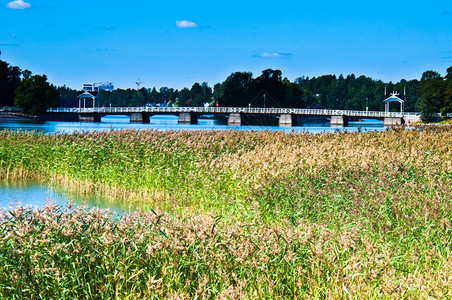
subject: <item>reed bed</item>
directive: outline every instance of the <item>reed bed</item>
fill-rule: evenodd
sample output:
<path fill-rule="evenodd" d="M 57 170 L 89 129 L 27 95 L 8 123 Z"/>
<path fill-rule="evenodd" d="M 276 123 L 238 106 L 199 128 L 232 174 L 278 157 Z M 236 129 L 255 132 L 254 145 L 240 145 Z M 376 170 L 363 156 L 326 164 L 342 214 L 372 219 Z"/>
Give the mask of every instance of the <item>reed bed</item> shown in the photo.
<path fill-rule="evenodd" d="M 166 132 L 125 130 L 119 131 L 47 135 L 34 132 L 0 132 L 0 179 L 31 179 L 44 181 L 87 193 L 96 193 L 154 208 L 150 213 L 135 213 L 114 220 L 105 212 L 83 208 L 60 208 L 49 205 L 42 210 L 29 210 L 16 207 L 3 214 L 0 238 L 0 293 L 5 296 L 24 295 L 33 298 L 65 298 L 77 297 L 267 298 L 406 297 L 411 298 L 452 297 L 452 227 L 452 126 L 432 126 L 412 130 L 398 129 L 381 132 L 351 133 L 342 132 L 321 134 L 268 132 Z"/>

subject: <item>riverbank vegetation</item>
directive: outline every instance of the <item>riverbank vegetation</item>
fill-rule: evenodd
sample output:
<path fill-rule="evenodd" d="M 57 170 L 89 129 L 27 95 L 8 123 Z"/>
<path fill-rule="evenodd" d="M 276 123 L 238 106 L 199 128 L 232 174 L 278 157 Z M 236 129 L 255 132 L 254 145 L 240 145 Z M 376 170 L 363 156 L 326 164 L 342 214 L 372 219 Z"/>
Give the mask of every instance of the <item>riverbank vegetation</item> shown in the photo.
<path fill-rule="evenodd" d="M 50 204 L 40 211 L 15 207 L 1 216 L 0 239 L 0 294 L 7 298 L 16 295 L 47 298 L 93 297 L 254 298 L 319 298 L 406 297 L 411 298 L 452 297 L 452 210 L 452 125 L 418 127 L 413 130 L 397 129 L 380 132 L 350 133 L 342 132 L 319 134 L 271 132 L 213 131 L 167 132 L 122 130 L 118 131 L 47 135 L 39 133 L 1 131 L 0 136 L 0 179 L 36 179 L 74 189 L 129 201 L 149 210 L 114 219 L 107 211 L 77 207 L 61 208 Z"/>

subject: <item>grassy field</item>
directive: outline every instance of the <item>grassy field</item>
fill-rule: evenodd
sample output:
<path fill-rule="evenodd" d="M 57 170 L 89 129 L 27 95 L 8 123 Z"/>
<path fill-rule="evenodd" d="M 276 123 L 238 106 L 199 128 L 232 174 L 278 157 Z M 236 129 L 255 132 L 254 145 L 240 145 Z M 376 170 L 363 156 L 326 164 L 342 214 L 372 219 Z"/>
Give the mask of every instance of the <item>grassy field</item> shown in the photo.
<path fill-rule="evenodd" d="M 146 213 L 137 212 L 115 220 L 108 211 L 74 207 L 56 207 L 50 204 L 41 210 L 29 210 L 17 207 L 1 215 L 0 244 L 0 295 L 6 298 L 163 298 L 364 298 L 443 298 L 452 297 L 452 210 L 452 125 L 419 127 L 415 130 L 396 129 L 383 132 L 349 133 L 342 132 L 321 134 L 268 132 L 196 132 L 118 131 L 52 135 L 22 132 L 0 131 L 0 180 L 30 179 L 44 181 L 76 191 L 99 194 L 152 210 Z"/>

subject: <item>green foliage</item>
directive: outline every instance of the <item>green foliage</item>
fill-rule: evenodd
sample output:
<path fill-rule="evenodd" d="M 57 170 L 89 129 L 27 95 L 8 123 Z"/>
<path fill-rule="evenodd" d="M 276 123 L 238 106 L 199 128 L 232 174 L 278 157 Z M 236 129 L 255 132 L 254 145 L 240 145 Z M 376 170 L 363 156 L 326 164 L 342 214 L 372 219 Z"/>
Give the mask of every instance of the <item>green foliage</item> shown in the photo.
<path fill-rule="evenodd" d="M 441 111 L 442 114 L 452 113 L 452 66 L 447 69 L 447 71 L 446 80 L 444 94 L 444 103 L 442 108 Z"/>
<path fill-rule="evenodd" d="M 419 109 L 421 113 L 421 119 L 425 122 L 429 123 L 430 122 L 436 121 L 440 118 L 437 115 L 443 107 L 444 101 L 444 94 L 445 84 L 444 80 L 438 72 L 432 71 L 427 71 L 423 73 L 419 86 L 420 101 L 419 105 Z"/>
<path fill-rule="evenodd" d="M 406 90 L 405 103 L 405 111 L 415 111 L 416 102 L 418 101 L 417 89 L 418 81 L 416 80 L 407 81 L 403 79 L 398 83 L 385 83 L 380 80 L 374 80 L 368 77 L 362 76 L 356 77 L 352 74 L 344 78 L 344 76 L 326 75 L 315 78 L 301 77 L 296 80 L 303 92 L 304 106 L 318 105 L 329 108 L 336 109 L 365 110 L 367 106 L 370 111 L 380 111 L 384 110 L 384 105 L 383 100 L 388 96 L 384 94 L 385 86 L 388 93 L 394 91 L 401 93 Z"/>
<path fill-rule="evenodd" d="M 179 90 L 178 96 L 176 99 L 175 104 L 176 102 L 176 106 L 184 107 L 187 106 L 187 103 L 190 98 L 190 90 L 187 88 L 183 88 L 180 92 Z"/>
<path fill-rule="evenodd" d="M 295 83 L 291 82 L 285 78 L 283 81 L 285 94 L 284 97 L 285 101 L 282 106 L 283 107 L 292 107 L 297 108 L 304 107 L 303 100 L 303 92 L 299 85 Z"/>
<path fill-rule="evenodd" d="M 15 106 L 21 108 L 24 113 L 30 113 L 28 114 L 38 115 L 44 113 L 48 107 L 54 107 L 59 105 L 59 100 L 58 93 L 55 87 L 47 82 L 47 77 L 44 75 L 34 75 L 27 79 L 23 79 L 15 91 L 16 96 L 14 102 Z"/>
<path fill-rule="evenodd" d="M 198 83 L 194 83 L 192 87 L 189 92 L 185 90 L 181 91 L 181 97 L 184 101 L 185 105 L 183 106 L 196 107 L 203 106 L 205 102 L 206 103 L 210 103 L 211 101 L 212 94 L 212 90 L 205 81 L 201 85 Z"/>
<path fill-rule="evenodd" d="M 221 88 L 218 86 L 216 90 L 216 102 L 218 102 L 220 106 L 233 107 L 239 107 L 248 106 L 252 99 L 258 95 L 254 95 L 252 84 L 253 82 L 252 73 L 248 72 L 234 72 L 221 84 Z"/>
<path fill-rule="evenodd" d="M 18 67 L 10 65 L 4 61 L 0 60 L 0 106 L 14 106 L 14 92 L 18 85 L 20 81 L 20 77 L 22 73 Z"/>
<path fill-rule="evenodd" d="M 282 107 L 285 102 L 285 87 L 282 81 L 282 72 L 278 70 L 267 69 L 262 71 L 262 74 L 254 80 L 253 88 L 255 95 L 254 100 L 251 104 L 252 106 L 265 107 Z"/>
<path fill-rule="evenodd" d="M 302 92 L 298 85 L 287 80 L 288 78 L 282 79 L 282 72 L 279 70 L 265 69 L 260 76 L 254 79 L 251 72 L 237 72 L 233 73 L 222 83 L 215 86 L 213 96 L 214 102 L 218 102 L 220 106 L 247 107 L 247 106 L 258 107 L 302 107 L 303 103 Z"/>
<path fill-rule="evenodd" d="M 62 86 L 64 87 L 59 87 L 57 88 L 57 92 L 60 98 L 60 106 L 63 107 L 78 107 L 79 103 L 78 102 L 78 98 L 77 98 L 80 93 L 81 92 L 68 88 L 70 87 Z"/>
<path fill-rule="evenodd" d="M 90 211 L 83 208 L 59 208 L 49 204 L 39 211 L 16 207 L 0 214 L 0 297 L 5 298 L 187 298 L 264 298 L 317 298 L 451 298 L 452 185 L 451 152 L 452 126 L 421 126 L 412 130 L 391 130 L 382 132 L 310 134 L 304 133 L 223 131 L 219 132 L 136 131 L 130 130 L 53 135 L 30 132 L 0 131 L 0 179 L 19 179 L 36 178 L 79 190 L 83 188 L 122 198 L 126 201 L 142 201 L 155 209 L 148 213 L 134 213 L 113 219 L 109 212 L 94 209 Z"/>

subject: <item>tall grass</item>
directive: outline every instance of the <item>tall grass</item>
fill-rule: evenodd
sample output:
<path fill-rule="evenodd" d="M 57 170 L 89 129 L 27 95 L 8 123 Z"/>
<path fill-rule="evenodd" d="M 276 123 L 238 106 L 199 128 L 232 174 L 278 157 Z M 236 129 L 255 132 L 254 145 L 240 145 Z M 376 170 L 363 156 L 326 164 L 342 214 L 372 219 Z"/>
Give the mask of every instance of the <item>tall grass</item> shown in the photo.
<path fill-rule="evenodd" d="M 4 295 L 32 294 L 39 290 L 41 297 L 107 296 L 126 297 L 173 297 L 192 298 L 198 295 L 208 298 L 341 297 L 451 297 L 451 265 L 452 126 L 420 127 L 414 130 L 390 130 L 385 132 L 308 134 L 272 132 L 193 132 L 119 131 L 50 135 L 26 132 L 0 132 L 0 179 L 38 179 L 74 189 L 148 205 L 161 213 L 136 213 L 116 221 L 97 211 L 87 211 L 80 208 L 66 210 L 49 206 L 40 211 L 14 209 L 3 216 L 0 237 L 0 292 Z"/>

